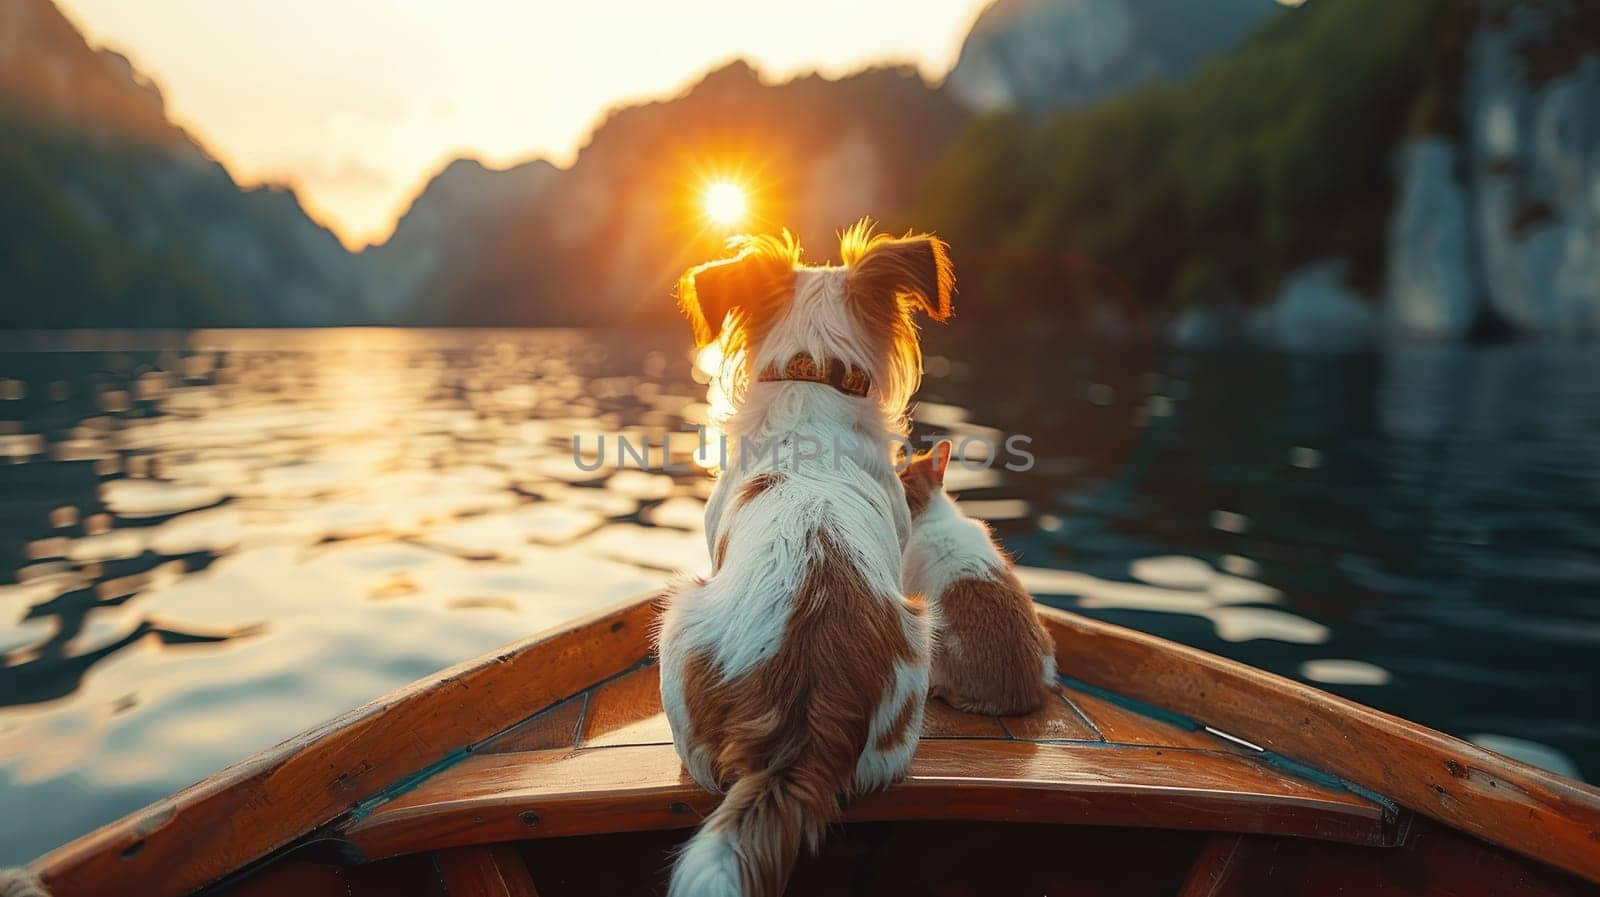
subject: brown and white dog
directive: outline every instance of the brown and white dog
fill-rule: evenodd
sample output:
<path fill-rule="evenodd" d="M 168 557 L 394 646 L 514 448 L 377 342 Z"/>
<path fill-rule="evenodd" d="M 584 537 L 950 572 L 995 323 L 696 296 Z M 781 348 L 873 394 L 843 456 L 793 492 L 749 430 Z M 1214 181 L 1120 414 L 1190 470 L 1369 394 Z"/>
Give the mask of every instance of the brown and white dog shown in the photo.
<path fill-rule="evenodd" d="M 708 503 L 705 526 L 714 564 L 710 579 L 679 580 L 669 589 L 658 639 L 662 699 L 680 758 L 696 783 L 727 795 L 677 857 L 669 892 L 672 897 L 778 897 L 803 844 L 814 851 L 843 802 L 903 778 L 918 740 L 928 684 L 931 627 L 919 599 L 903 596 L 900 559 L 911 521 L 888 447 L 905 432 L 907 405 L 921 378 L 921 358 L 913 315 L 917 310 L 940 322 L 949 316 L 953 278 L 944 243 L 930 236 L 876 237 L 865 220 L 841 236 L 842 266 L 806 267 L 792 238 L 748 237 L 736 257 L 692 268 L 680 282 L 679 300 L 701 346 L 719 341 L 725 362 L 711 388 L 729 397 L 727 463 Z"/>
<path fill-rule="evenodd" d="M 1037 709 L 1057 680 L 1053 640 L 1038 619 L 1034 604 L 985 524 L 965 516 L 944 490 L 944 475 L 950 460 L 952 442 L 941 439 L 932 452 L 917 455 L 901 474 L 914 530 L 903 554 L 903 588 L 924 595 L 936 621 L 935 646 L 931 666 L 931 694 L 964 711 L 989 715 L 1023 714 Z"/>

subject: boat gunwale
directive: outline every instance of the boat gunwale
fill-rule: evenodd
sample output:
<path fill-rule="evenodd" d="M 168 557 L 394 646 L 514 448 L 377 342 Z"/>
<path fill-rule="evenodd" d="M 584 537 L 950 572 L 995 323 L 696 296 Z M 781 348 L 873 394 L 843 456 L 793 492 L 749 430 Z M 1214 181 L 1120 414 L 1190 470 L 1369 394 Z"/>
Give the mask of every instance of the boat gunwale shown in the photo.
<path fill-rule="evenodd" d="M 530 715 L 522 708 L 532 703 L 541 713 L 598 682 L 634 667 L 647 655 L 656 595 L 630 599 L 545 630 L 410 683 L 229 766 L 200 781 L 42 855 L 28 866 L 57 897 L 115 891 L 158 897 L 177 897 L 216 883 L 342 817 L 354 816 L 399 785 L 423 778 L 419 774 L 465 756 L 467 749 Z M 404 728 L 405 740 L 392 739 L 395 717 L 408 714 L 427 728 Z M 480 703 L 496 705 L 503 712 L 488 719 Z M 479 691 L 473 700 L 452 701 L 457 692 Z M 195 847 L 208 839 L 215 850 L 215 857 Z M 568 670 L 542 662 L 566 658 Z M 525 682 L 509 681 L 522 672 L 530 673 Z"/>
<path fill-rule="evenodd" d="M 844 822 L 921 821 L 1006 822 L 1018 821 L 1289 835 L 1371 847 L 1393 843 L 1386 809 L 1355 795 L 1289 777 L 1242 754 L 1147 745 L 953 738 L 932 740 L 920 747 L 907 780 L 894 788 L 858 798 L 844 813 Z M 637 744 L 578 749 L 555 748 L 475 756 L 429 786 L 403 796 L 340 832 L 365 858 L 379 860 L 438 847 L 687 827 L 698 823 L 720 798 L 699 788 L 683 773 L 671 744 Z M 613 786 L 594 787 L 596 782 L 616 781 L 618 769 L 631 776 Z M 1017 769 L 1052 770 L 1056 775 L 1016 775 Z M 1162 757 L 1183 758 L 1167 767 Z M 1153 780 L 1152 768 L 1166 778 Z"/>
<path fill-rule="evenodd" d="M 1353 790 L 1370 794 L 1512 851 L 1600 884 L 1600 789 L 1496 753 L 1466 741 L 1272 673 L 1198 649 L 1087 616 L 1042 605 L 1037 609 L 1056 642 L 1058 667 L 1083 682 L 1173 711 L 1257 746 L 1268 756 L 1329 773 Z"/>
<path fill-rule="evenodd" d="M 340 819 L 359 825 L 357 816 L 396 797 L 396 788 L 425 781 L 430 773 L 471 754 L 471 748 L 648 658 L 655 598 L 631 599 L 420 680 L 281 743 L 43 856 L 30 865 L 60 897 L 112 890 L 173 897 L 210 885 Z M 1600 882 L 1600 790 L 1306 685 L 1164 639 L 1042 605 L 1037 610 L 1054 636 L 1062 675 L 1187 717 L 1266 749 L 1264 764 L 1275 756 L 1322 771 L 1362 797 L 1386 799 L 1497 845 L 1595 882 Z"/>

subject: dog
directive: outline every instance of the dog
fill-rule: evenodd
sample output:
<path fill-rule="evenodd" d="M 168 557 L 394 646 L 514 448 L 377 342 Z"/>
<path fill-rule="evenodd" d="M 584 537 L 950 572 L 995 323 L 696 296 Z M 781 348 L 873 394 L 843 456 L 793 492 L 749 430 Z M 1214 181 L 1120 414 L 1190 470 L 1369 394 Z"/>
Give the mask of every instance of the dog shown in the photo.
<path fill-rule="evenodd" d="M 983 522 L 965 516 L 944 490 L 944 475 L 950 461 L 952 442 L 942 439 L 931 452 L 917 455 L 900 474 L 913 521 L 913 533 L 903 555 L 903 588 L 924 595 L 937 622 L 931 668 L 931 693 L 961 711 L 989 715 L 1017 715 L 1035 711 L 1058 683 L 1054 641 L 1040 622 L 1032 598 L 1014 574 L 1013 566 Z"/>
<path fill-rule="evenodd" d="M 729 397 L 728 459 L 706 508 L 706 533 L 714 570 L 708 579 L 679 579 L 668 588 L 657 638 L 662 699 L 677 752 L 694 782 L 725 797 L 676 857 L 669 888 L 670 897 L 778 897 L 803 846 L 814 852 L 843 804 L 861 794 L 886 787 L 904 776 L 919 738 L 928 686 L 931 626 L 920 599 L 901 592 L 901 558 L 911 519 L 888 447 L 906 434 L 908 402 L 921 381 L 921 357 L 914 314 L 942 322 L 950 316 L 954 279 L 945 243 L 929 235 L 886 238 L 864 220 L 841 234 L 841 266 L 808 267 L 790 235 L 742 238 L 735 257 L 694 267 L 679 282 L 679 305 L 694 329 L 697 347 L 718 343 L 725 359 L 711 387 Z"/>

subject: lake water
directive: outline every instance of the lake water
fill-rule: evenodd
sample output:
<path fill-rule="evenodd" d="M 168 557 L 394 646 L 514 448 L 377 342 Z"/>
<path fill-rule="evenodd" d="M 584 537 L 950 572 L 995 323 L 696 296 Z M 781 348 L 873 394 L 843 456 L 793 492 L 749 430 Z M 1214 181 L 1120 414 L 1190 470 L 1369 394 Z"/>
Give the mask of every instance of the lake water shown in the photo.
<path fill-rule="evenodd" d="M 684 338 L 561 332 L 336 330 L 4 337 L 0 355 L 0 807 L 0 865 L 20 862 L 297 732 L 437 669 L 657 586 L 671 569 L 708 567 L 699 521 L 711 478 L 688 462 L 693 438 L 675 438 L 677 473 L 578 469 L 571 437 L 653 437 L 705 418 L 704 387 L 692 377 Z M 1119 351 L 1103 358 L 1023 345 L 930 356 L 917 429 L 990 442 L 1024 434 L 1037 461 L 1030 471 L 953 470 L 952 483 L 971 512 L 992 520 L 1039 599 L 1238 658 L 1568 773 L 1600 780 L 1600 353 L 1559 348 L 1419 348 L 1337 358 Z"/>

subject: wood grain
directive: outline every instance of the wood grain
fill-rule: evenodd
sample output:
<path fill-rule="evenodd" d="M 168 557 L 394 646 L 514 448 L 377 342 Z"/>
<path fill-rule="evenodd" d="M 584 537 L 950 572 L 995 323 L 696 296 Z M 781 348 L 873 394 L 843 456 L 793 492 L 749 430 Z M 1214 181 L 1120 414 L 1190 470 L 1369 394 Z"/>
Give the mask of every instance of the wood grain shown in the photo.
<path fill-rule="evenodd" d="M 277 897 L 291 893 L 297 897 L 348 897 L 350 889 L 344 870 L 334 866 L 296 861 L 286 861 L 273 864 L 221 890 L 217 897 Z"/>
<path fill-rule="evenodd" d="M 510 846 L 498 844 L 440 850 L 434 856 L 448 897 L 540 897 L 521 855 Z"/>
<path fill-rule="evenodd" d="M 1243 750 L 1237 745 L 1200 728 L 1190 729 L 1148 716 L 1098 696 L 1064 686 L 1064 694 L 1085 715 L 1108 742 L 1137 745 L 1151 745 L 1238 753 Z"/>
<path fill-rule="evenodd" d="M 659 666 L 652 664 L 603 684 L 591 693 L 580 743 L 584 747 L 635 744 L 671 744 L 671 731 L 661 704 Z"/>
<path fill-rule="evenodd" d="M 637 601 L 584 619 L 427 678 L 270 749 L 136 813 L 43 856 L 32 865 L 57 897 L 125 894 L 154 897 L 185 894 L 238 869 L 358 806 L 361 802 L 505 728 L 509 720 L 521 719 L 637 663 L 645 656 L 654 609 L 650 601 Z"/>
<path fill-rule="evenodd" d="M 1557 870 L 1419 818 L 1402 846 L 1373 850 L 1351 849 L 1344 845 L 1252 836 L 1241 836 L 1218 877 L 1204 889 L 1183 892 L 1180 897 L 1415 897 L 1595 897 L 1600 888 Z"/>
<path fill-rule="evenodd" d="M 1448 825 L 1600 883 L 1600 790 L 1482 749 L 1458 739 L 1283 678 L 1176 643 L 1043 606 L 1038 611 L 1055 640 L 1062 674 L 1170 709 L 1246 739 L 1274 753 L 1323 769 Z"/>
<path fill-rule="evenodd" d="M 1245 836 L 1229 833 L 1210 836 L 1194 861 L 1183 884 L 1175 897 L 1216 897 L 1228 877 L 1231 866 L 1240 851 L 1240 842 Z"/>
<path fill-rule="evenodd" d="M 378 863 L 368 864 L 340 870 L 349 888 L 349 897 L 396 897 L 401 894 L 410 897 L 447 897 L 435 869 L 432 857 L 427 854 L 414 854 Z M 273 897 L 299 897 L 294 891 L 277 890 Z"/>
<path fill-rule="evenodd" d="M 799 857 L 784 897 L 1095 897 L 1172 897 L 1205 835 L 1192 832 L 1078 827 L 1066 830 L 1050 825 L 926 822 L 856 823 L 831 828 L 819 855 Z M 665 894 L 667 862 L 689 832 L 681 829 L 527 841 L 517 845 L 537 874 L 541 897 L 638 897 Z"/>
<path fill-rule="evenodd" d="M 999 721 L 1010 736 L 1019 740 L 1040 741 L 1058 740 L 1101 741 L 1100 733 L 1064 699 L 1058 686 L 1036 711 L 1025 715 L 1000 717 Z"/>
<path fill-rule="evenodd" d="M 1364 844 L 1380 843 L 1385 833 L 1381 807 L 1341 790 L 1324 788 L 1234 755 L 1069 743 L 1043 744 L 994 739 L 933 739 L 920 745 L 909 780 L 893 789 L 862 798 L 848 811 L 847 820 L 902 820 L 1019 821 L 1294 834 Z M 343 832 L 367 857 L 382 858 L 426 848 L 537 838 L 682 827 L 698 823 L 718 800 L 688 780 L 670 744 L 474 756 L 379 807 Z"/>
<path fill-rule="evenodd" d="M 931 697 L 925 704 L 922 738 L 1008 738 L 1009 735 L 997 717 L 974 715 L 955 710 L 941 699 Z"/>
<path fill-rule="evenodd" d="M 294 859 L 286 859 L 268 864 L 240 880 L 207 892 L 208 897 L 350 897 L 454 897 L 447 893 L 430 854 L 419 853 L 359 866 L 337 866 Z"/>
<path fill-rule="evenodd" d="M 576 748 L 580 728 L 587 707 L 588 693 L 584 692 L 530 718 L 473 747 L 473 751 L 479 753 L 501 753 L 558 748 Z"/>

